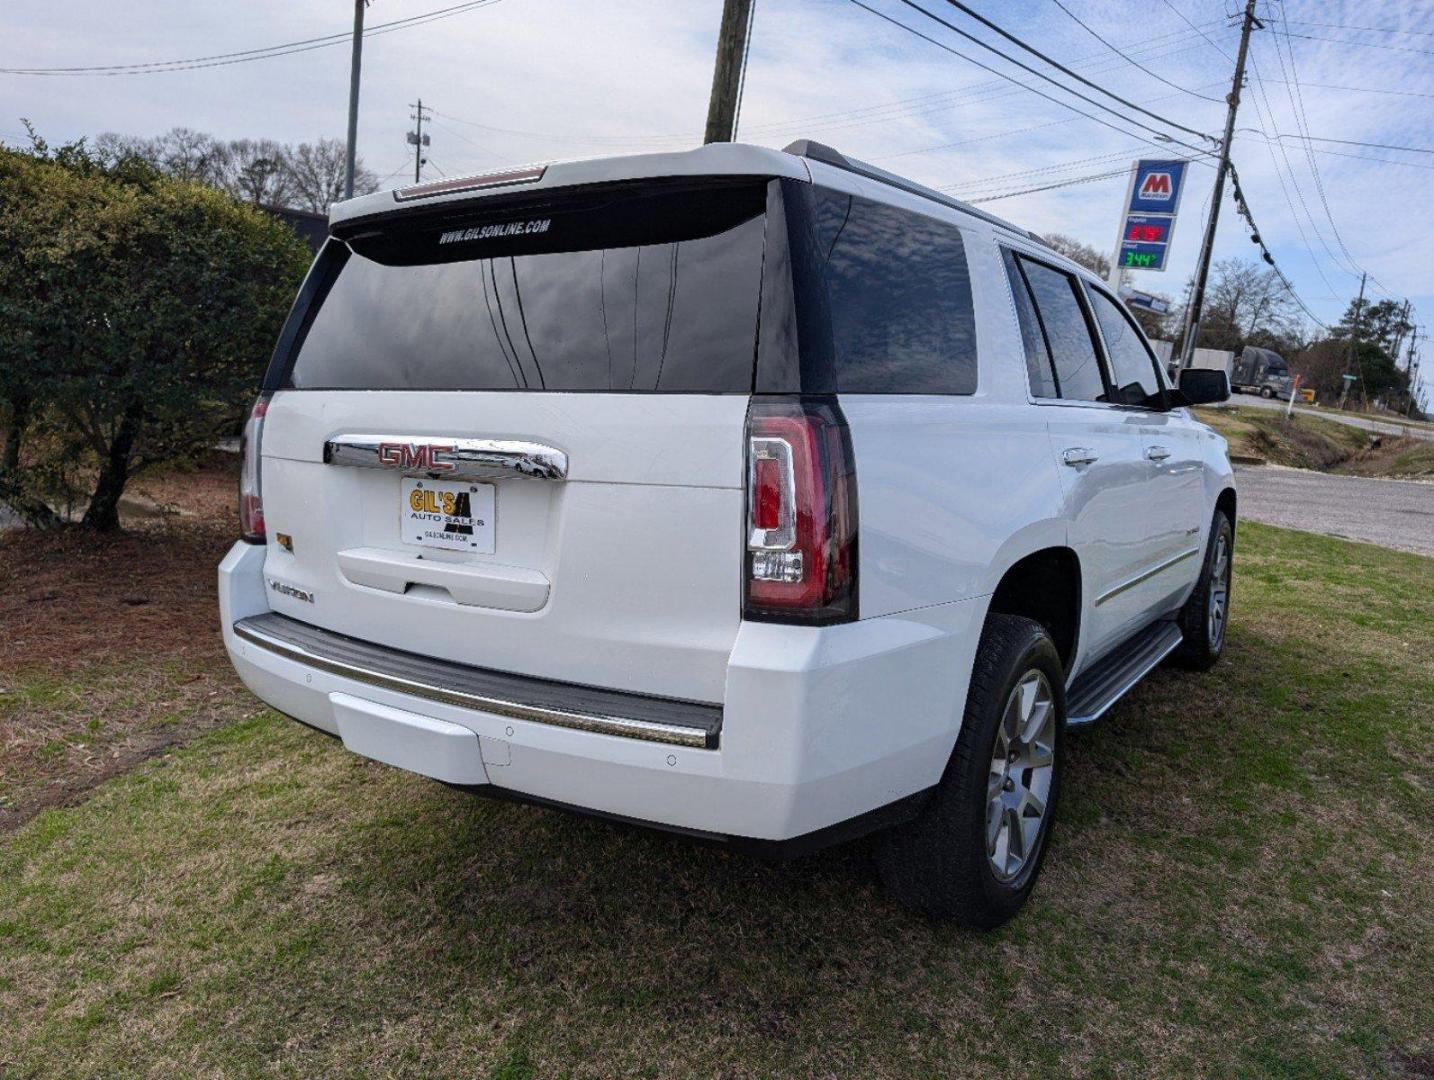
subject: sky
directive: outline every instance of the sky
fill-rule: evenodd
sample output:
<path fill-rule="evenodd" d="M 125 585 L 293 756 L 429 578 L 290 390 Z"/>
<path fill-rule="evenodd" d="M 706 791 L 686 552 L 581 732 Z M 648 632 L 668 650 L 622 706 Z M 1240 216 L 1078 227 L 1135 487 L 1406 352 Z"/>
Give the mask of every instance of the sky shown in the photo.
<path fill-rule="evenodd" d="M 757 0 L 738 138 L 774 148 L 806 136 L 966 199 L 998 198 L 982 207 L 1039 233 L 1062 232 L 1104 250 L 1114 248 L 1131 160 L 1194 153 L 1136 128 L 1132 118 L 1203 149 L 1211 143 L 1174 125 L 1219 136 L 1239 38 L 1236 0 L 968 0 L 970 7 L 1102 87 L 1160 116 L 1155 119 L 1070 80 L 940 0 L 859 0 L 812 0 Z M 1434 154 L 1350 144 L 1434 148 L 1434 3 L 1258 0 L 1266 29 L 1255 33 L 1233 155 L 1252 214 L 1279 266 L 1315 317 L 1332 324 L 1354 297 L 1367 270 L 1370 298 L 1410 298 L 1418 321 L 1434 328 L 1434 231 L 1427 227 Z M 427 177 L 463 175 L 526 162 L 689 148 L 702 139 L 721 0 L 491 0 L 486 5 L 366 39 L 358 143 L 362 160 L 391 187 L 412 180 L 411 102 L 433 108 Z M 179 124 L 226 138 L 252 137 L 294 142 L 345 135 L 350 55 L 346 41 L 285 56 L 157 74 L 44 76 L 0 73 L 0 141 L 23 142 L 25 117 L 52 143 L 108 131 L 152 136 Z M 0 9 L 0 69 L 133 64 L 237 52 L 349 31 L 353 9 L 348 0 L 129 0 L 120 15 L 112 0 L 7 0 Z M 1215 170 L 1194 163 L 1166 273 L 1136 272 L 1135 287 L 1178 296 L 1195 265 Z M 1259 257 L 1226 195 L 1215 257 Z M 448 8 L 460 0 L 372 0 L 369 26 Z M 1055 87 L 921 15 L 916 4 L 1057 80 Z M 971 59 L 961 58 L 879 16 L 913 27 Z M 1116 116 L 1070 95 L 1070 86 L 1120 113 Z M 1043 191 L 1027 190 L 1106 173 L 1119 174 Z"/>

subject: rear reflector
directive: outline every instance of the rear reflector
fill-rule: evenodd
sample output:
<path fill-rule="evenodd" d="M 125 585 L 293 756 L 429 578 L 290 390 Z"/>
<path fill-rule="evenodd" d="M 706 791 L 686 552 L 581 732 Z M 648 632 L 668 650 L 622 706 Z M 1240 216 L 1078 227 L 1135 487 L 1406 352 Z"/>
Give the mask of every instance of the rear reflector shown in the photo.
<path fill-rule="evenodd" d="M 856 509 L 855 472 L 846 424 L 835 401 L 754 398 L 748 413 L 747 468 L 747 538 L 744 619 L 813 624 L 849 621 L 857 618 Z"/>
<path fill-rule="evenodd" d="M 546 166 L 532 166 L 477 176 L 453 178 L 411 185 L 394 191 L 395 200 L 401 201 L 466 191 L 540 181 L 546 170 Z"/>

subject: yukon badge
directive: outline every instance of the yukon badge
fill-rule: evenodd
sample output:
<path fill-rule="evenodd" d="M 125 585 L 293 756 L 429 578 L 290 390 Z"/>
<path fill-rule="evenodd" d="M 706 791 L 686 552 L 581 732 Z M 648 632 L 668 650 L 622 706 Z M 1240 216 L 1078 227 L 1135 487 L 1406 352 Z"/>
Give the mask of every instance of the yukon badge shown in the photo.
<path fill-rule="evenodd" d="M 268 578 L 269 589 L 279 594 L 312 604 L 315 602 L 314 593 L 279 581 L 273 578 Z"/>

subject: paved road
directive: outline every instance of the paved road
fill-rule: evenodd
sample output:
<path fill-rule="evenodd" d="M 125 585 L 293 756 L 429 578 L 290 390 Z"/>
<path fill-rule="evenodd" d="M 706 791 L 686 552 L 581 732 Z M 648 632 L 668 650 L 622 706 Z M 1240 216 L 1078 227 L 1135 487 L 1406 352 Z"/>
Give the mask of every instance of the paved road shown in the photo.
<path fill-rule="evenodd" d="M 1403 425 L 1395 421 L 1384 422 L 1344 413 L 1334 409 L 1317 409 L 1296 405 L 1294 412 L 1327 420 L 1381 434 L 1404 436 L 1434 441 L 1434 427 L 1418 424 Z M 1252 407 L 1283 412 L 1287 407 L 1286 402 L 1248 394 L 1233 395 L 1229 401 L 1215 406 L 1223 408 Z"/>
<path fill-rule="evenodd" d="M 1434 483 L 1345 476 L 1274 466 L 1238 467 L 1239 517 L 1270 524 L 1347 538 L 1434 556 Z"/>

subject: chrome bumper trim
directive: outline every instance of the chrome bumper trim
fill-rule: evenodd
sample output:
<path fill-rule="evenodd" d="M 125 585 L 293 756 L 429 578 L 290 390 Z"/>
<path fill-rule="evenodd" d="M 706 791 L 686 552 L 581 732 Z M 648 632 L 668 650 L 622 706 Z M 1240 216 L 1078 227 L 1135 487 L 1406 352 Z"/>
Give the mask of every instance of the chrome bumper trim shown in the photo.
<path fill-rule="evenodd" d="M 264 630 L 262 621 L 283 616 L 258 616 L 236 622 L 232 627 L 236 638 L 290 660 L 369 685 L 462 708 L 581 731 L 703 749 L 716 748 L 717 729 L 656 722 L 597 712 L 579 711 L 517 701 L 451 685 L 459 679 L 451 678 L 448 686 L 412 678 L 395 670 L 407 655 L 392 649 L 396 661 L 386 670 L 376 664 L 363 664 L 312 648 Z M 720 707 L 673 701 L 672 707 L 715 713 L 720 729 Z M 426 661 L 461 676 L 463 666 L 440 661 Z M 383 647 L 352 642 L 341 635 L 331 636 L 382 653 Z M 666 704 L 659 699 L 641 698 L 645 705 Z M 574 693 L 586 693 L 585 688 L 573 687 Z M 330 632 L 308 628 L 322 635 Z M 614 695 L 619 692 L 593 692 Z"/>

